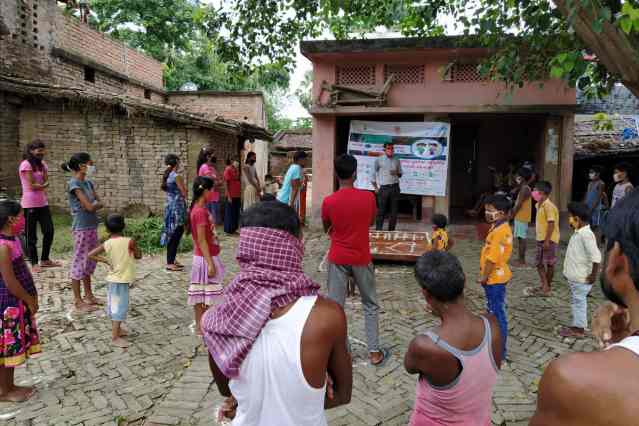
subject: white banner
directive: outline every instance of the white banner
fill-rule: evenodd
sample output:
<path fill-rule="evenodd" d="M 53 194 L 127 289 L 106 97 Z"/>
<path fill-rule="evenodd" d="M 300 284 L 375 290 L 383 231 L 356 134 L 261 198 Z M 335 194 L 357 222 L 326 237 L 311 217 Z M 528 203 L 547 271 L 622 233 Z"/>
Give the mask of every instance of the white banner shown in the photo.
<path fill-rule="evenodd" d="M 395 157 L 400 159 L 403 172 L 400 182 L 401 193 L 417 195 L 438 196 L 445 196 L 447 187 L 448 163 L 450 148 L 450 124 L 443 122 L 395 122 L 351 121 L 348 145 L 348 153 L 355 156 L 358 161 L 357 180 L 355 184 L 357 188 L 371 190 L 373 189 L 371 182 L 374 171 L 374 165 L 376 158 L 384 154 L 383 144 L 388 143 L 393 143 L 395 148 Z"/>

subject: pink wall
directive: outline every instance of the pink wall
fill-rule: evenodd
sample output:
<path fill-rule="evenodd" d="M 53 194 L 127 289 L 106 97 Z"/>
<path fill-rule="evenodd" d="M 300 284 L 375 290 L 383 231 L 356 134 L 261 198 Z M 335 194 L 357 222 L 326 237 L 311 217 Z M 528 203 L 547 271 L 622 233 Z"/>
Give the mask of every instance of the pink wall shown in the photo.
<path fill-rule="evenodd" d="M 336 83 L 336 66 L 363 64 L 375 65 L 375 86 L 379 89 L 383 85 L 384 75 L 384 65 L 413 64 L 424 65 L 424 82 L 420 84 L 394 84 L 388 95 L 388 107 L 412 108 L 425 107 L 430 111 L 434 105 L 441 107 L 442 111 L 457 112 L 466 107 L 478 107 L 484 105 L 520 106 L 551 105 L 576 105 L 576 92 L 559 80 L 545 81 L 542 89 L 537 82 L 529 84 L 511 93 L 503 84 L 491 82 L 451 82 L 442 80 L 442 70 L 452 61 L 460 57 L 467 58 L 477 57 L 481 51 L 477 49 L 462 52 L 449 49 L 423 49 L 413 51 L 378 53 L 328 54 L 310 55 L 314 70 L 313 98 L 317 99 L 322 82 Z M 325 92 L 321 103 L 326 101 L 327 97 Z"/>
<path fill-rule="evenodd" d="M 313 224 L 318 226 L 321 216 L 321 204 L 324 198 L 334 192 L 334 171 L 335 143 L 336 135 L 335 130 L 336 120 L 334 116 L 326 116 L 324 117 L 313 117 L 313 146 L 312 167 L 316 174 L 313 180 L 312 203 L 312 210 L 311 212 Z M 316 147 L 321 147 L 321 149 L 315 148 Z"/>

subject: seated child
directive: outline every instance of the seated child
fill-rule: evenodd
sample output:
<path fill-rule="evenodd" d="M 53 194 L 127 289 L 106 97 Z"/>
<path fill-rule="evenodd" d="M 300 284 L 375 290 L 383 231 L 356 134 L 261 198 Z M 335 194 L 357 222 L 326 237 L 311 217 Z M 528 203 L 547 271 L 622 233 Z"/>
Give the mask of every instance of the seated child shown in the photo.
<path fill-rule="evenodd" d="M 116 214 L 110 214 L 106 219 L 105 224 L 109 235 L 109 239 L 89 253 L 89 258 L 94 261 L 104 263 L 110 266 L 110 273 L 106 278 L 108 283 L 107 314 L 112 319 L 112 344 L 121 348 L 128 348 L 128 342 L 123 338 L 128 335 L 121 327 L 121 323 L 126 320 L 129 302 L 129 287 L 136 278 L 135 259 L 142 259 L 141 251 L 133 239 L 122 236 L 125 226 L 125 221 L 123 216 Z M 105 253 L 106 257 L 100 255 Z"/>
<path fill-rule="evenodd" d="M 263 190 L 264 194 L 269 194 L 275 196 L 276 196 L 279 189 L 279 185 L 278 184 L 275 180 L 272 175 L 268 174 L 265 177 L 264 189 Z"/>
<path fill-rule="evenodd" d="M 436 251 L 448 251 L 452 248 L 454 244 L 453 240 L 449 238 L 448 234 L 446 230 L 447 224 L 447 217 L 441 214 L 437 214 L 433 216 L 433 232 L 431 240 L 432 249 Z"/>

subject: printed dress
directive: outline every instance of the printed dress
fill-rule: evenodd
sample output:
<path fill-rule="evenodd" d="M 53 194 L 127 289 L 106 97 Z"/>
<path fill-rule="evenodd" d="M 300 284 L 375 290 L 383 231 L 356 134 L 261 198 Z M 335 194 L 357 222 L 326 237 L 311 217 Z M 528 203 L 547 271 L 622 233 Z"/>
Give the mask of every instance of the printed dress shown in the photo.
<path fill-rule="evenodd" d="M 9 292 L 8 288 L 0 274 L 0 367 L 11 368 L 22 365 L 28 357 L 33 357 L 41 352 L 40 340 L 34 315 L 30 312 L 26 304 Z M 31 295 L 37 294 L 33 278 L 23 257 L 19 240 L 14 237 L 0 235 L 0 245 L 8 246 L 10 250 L 13 269 L 15 276 L 25 290 Z"/>
<path fill-rule="evenodd" d="M 176 182 L 177 173 L 171 171 L 166 183 L 166 199 L 163 231 L 161 235 L 161 245 L 166 246 L 171 238 L 171 237 L 178 227 L 185 225 L 186 219 L 186 202 L 179 189 Z"/>
<path fill-rule="evenodd" d="M 194 251 L 191 275 L 191 283 L 188 289 L 188 297 L 187 304 L 192 305 L 203 304 L 209 306 L 216 306 L 222 302 L 224 292 L 223 281 L 225 273 L 225 269 L 219 257 L 220 247 L 214 239 L 212 231 L 213 227 L 213 223 L 211 217 L 206 208 L 195 206 L 191 211 L 190 221 L 191 223 L 191 230 L 194 246 Z M 214 265 L 216 270 L 215 276 L 209 276 L 207 263 L 198 245 L 198 225 L 204 225 L 206 243 Z"/>

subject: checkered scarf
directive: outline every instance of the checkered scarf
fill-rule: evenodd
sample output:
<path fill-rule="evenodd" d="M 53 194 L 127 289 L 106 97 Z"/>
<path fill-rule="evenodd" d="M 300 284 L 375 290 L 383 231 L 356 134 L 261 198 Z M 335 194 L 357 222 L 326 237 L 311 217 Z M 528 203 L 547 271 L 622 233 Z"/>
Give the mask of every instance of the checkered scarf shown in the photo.
<path fill-rule="evenodd" d="M 221 371 L 229 378 L 237 377 L 242 363 L 270 316 L 273 309 L 288 305 L 301 296 L 316 295 L 320 287 L 303 273 L 302 262 L 304 251 L 301 241 L 285 231 L 258 227 L 246 227 L 241 229 L 239 243 L 236 257 L 240 266 L 240 272 L 225 290 L 223 303 L 208 312 L 203 319 L 202 328 L 206 345 Z"/>

